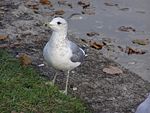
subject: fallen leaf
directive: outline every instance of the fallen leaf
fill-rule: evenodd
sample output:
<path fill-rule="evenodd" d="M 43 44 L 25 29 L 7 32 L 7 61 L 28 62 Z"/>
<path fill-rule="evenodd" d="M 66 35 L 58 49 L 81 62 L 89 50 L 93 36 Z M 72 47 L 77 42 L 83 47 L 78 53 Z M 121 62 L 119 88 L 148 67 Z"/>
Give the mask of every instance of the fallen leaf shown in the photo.
<path fill-rule="evenodd" d="M 103 68 L 103 72 L 107 73 L 108 74 L 114 75 L 115 74 L 122 74 L 124 72 L 119 68 L 114 66 L 110 66 L 106 68 Z"/>
<path fill-rule="evenodd" d="M 68 7 L 73 8 L 72 4 L 67 2 L 68 1 L 63 0 L 59 0 L 58 3 L 59 5 L 70 6 Z"/>
<path fill-rule="evenodd" d="M 91 40 L 88 41 L 84 39 L 81 39 L 82 42 L 87 44 L 91 47 L 98 50 L 102 49 L 104 45 L 103 42 L 98 42 Z"/>
<path fill-rule="evenodd" d="M 55 13 L 57 15 L 63 15 L 65 13 L 64 10 L 56 10 Z"/>
<path fill-rule="evenodd" d="M 90 7 L 90 4 L 89 4 L 82 6 L 84 10 L 85 9 L 87 8 Z"/>
<path fill-rule="evenodd" d="M 52 3 L 48 0 L 40 0 L 40 3 L 44 5 L 48 5 L 52 7 Z"/>
<path fill-rule="evenodd" d="M 83 10 L 82 13 L 83 14 L 94 15 L 95 13 L 95 11 L 94 10 L 90 8 L 87 8 Z"/>
<path fill-rule="evenodd" d="M 132 27 L 128 26 L 130 27 L 124 26 L 122 26 L 118 28 L 119 31 L 130 32 L 130 31 L 135 32 L 137 31 Z"/>
<path fill-rule="evenodd" d="M 33 3 L 31 2 L 27 4 L 28 8 L 32 9 L 36 14 L 39 8 L 39 4 L 37 3 Z"/>
<path fill-rule="evenodd" d="M 90 6 L 90 2 L 87 0 L 81 0 L 78 2 L 78 6 L 79 5 L 83 7 L 89 7 Z"/>
<path fill-rule="evenodd" d="M 86 0 L 80 0 L 78 3 L 78 5 L 82 6 L 83 9 L 85 9 L 89 7 L 90 7 L 90 2 Z"/>
<path fill-rule="evenodd" d="M 24 53 L 20 53 L 19 56 L 20 63 L 25 66 L 26 65 L 30 65 L 32 62 L 31 57 L 28 55 Z"/>
<path fill-rule="evenodd" d="M 135 49 L 134 49 L 130 47 L 126 47 L 125 52 L 125 53 L 130 54 L 145 54 L 146 52 L 146 51 Z"/>
<path fill-rule="evenodd" d="M 40 0 L 40 3 L 45 4 L 49 4 L 49 0 Z"/>
<path fill-rule="evenodd" d="M 58 0 L 58 4 L 61 5 L 65 5 L 67 1 L 63 0 Z"/>
<path fill-rule="evenodd" d="M 118 10 L 124 11 L 128 11 L 130 9 L 128 8 L 121 8 Z"/>
<path fill-rule="evenodd" d="M 95 41 L 89 41 L 89 43 L 90 47 L 91 47 L 98 50 L 102 49 L 104 45 L 101 43 L 99 43 Z"/>
<path fill-rule="evenodd" d="M 82 14 L 86 14 L 91 15 L 95 14 L 95 12 L 94 8 L 89 7 L 92 5 L 90 5 L 90 1 L 86 0 L 80 0 L 78 3 L 78 5 L 82 6 L 83 9 Z"/>
<path fill-rule="evenodd" d="M 4 40 L 8 38 L 8 36 L 6 35 L 0 35 L 0 40 Z"/>
<path fill-rule="evenodd" d="M 37 5 L 33 5 L 31 6 L 33 10 L 38 10 L 39 8 L 39 6 Z"/>
<path fill-rule="evenodd" d="M 117 47 L 119 48 L 121 52 L 124 52 L 128 54 L 128 55 L 135 54 L 145 54 L 146 52 L 146 51 L 132 48 L 128 46 L 125 48 L 124 48 L 120 46 Z"/>
<path fill-rule="evenodd" d="M 88 35 L 87 36 L 91 37 L 97 35 L 98 37 L 99 33 L 95 32 L 90 32 L 86 34 Z"/>
<path fill-rule="evenodd" d="M 104 4 L 107 6 L 118 6 L 118 4 L 110 2 L 105 2 Z"/>
<path fill-rule="evenodd" d="M 149 43 L 149 39 L 136 39 L 132 41 L 133 43 L 141 45 L 148 45 Z"/>

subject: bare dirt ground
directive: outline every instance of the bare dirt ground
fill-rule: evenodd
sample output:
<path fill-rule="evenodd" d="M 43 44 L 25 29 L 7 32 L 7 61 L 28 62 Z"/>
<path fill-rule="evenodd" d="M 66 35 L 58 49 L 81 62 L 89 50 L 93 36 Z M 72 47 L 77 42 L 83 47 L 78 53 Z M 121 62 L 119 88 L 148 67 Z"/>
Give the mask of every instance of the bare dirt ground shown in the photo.
<path fill-rule="evenodd" d="M 133 113 L 140 102 L 142 102 L 150 91 L 150 84 L 142 79 L 137 75 L 129 71 L 113 61 L 104 57 L 101 52 L 101 51 L 93 49 L 89 47 L 87 52 L 88 56 L 85 61 L 82 65 L 71 72 L 69 84 L 69 94 L 79 97 L 83 101 L 88 104 L 90 110 L 94 113 Z M 53 76 L 56 72 L 60 74 L 57 79 L 57 84 L 60 88 L 60 89 L 64 88 L 65 77 L 63 73 L 53 69 L 53 68 L 47 66 L 43 59 L 42 52 L 44 46 L 51 35 L 51 31 L 43 26 L 43 23 L 48 20 L 55 16 L 55 11 L 52 6 L 48 5 L 44 5 L 38 1 L 22 0 L 4 0 L 0 2 L 0 35 L 7 36 L 7 38 L 0 41 L 0 48 L 6 48 L 8 47 L 15 57 L 19 53 L 25 53 L 29 55 L 32 59 L 32 65 L 44 76 L 51 80 Z M 103 68 L 110 66 L 114 66 L 118 67 L 124 72 L 121 74 L 115 74 L 113 75 L 103 72 Z M 71 34 L 71 40 L 72 40 L 81 44 L 81 40 L 74 35 Z M 44 66 L 40 67 L 39 65 L 44 63 Z M 48 14 L 45 12 L 48 12 L 49 16 L 44 16 Z"/>

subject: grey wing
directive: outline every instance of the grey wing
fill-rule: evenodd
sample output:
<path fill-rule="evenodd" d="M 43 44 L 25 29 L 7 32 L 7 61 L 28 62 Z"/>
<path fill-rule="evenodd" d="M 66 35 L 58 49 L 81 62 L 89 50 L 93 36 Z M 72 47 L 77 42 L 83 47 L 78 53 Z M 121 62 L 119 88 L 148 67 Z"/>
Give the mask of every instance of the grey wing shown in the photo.
<path fill-rule="evenodd" d="M 139 105 L 136 112 L 134 113 L 150 113 L 150 94 L 147 99 Z"/>
<path fill-rule="evenodd" d="M 72 52 L 72 57 L 69 59 L 73 62 L 83 62 L 85 56 L 85 52 L 79 47 L 74 43 L 70 41 L 69 40 L 71 50 Z"/>

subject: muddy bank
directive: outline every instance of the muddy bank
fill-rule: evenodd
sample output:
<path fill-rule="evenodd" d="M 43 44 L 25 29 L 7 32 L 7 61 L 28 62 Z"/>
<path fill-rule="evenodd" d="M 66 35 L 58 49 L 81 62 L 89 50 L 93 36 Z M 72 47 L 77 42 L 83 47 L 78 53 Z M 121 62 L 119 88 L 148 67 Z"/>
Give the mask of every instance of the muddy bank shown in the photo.
<path fill-rule="evenodd" d="M 89 105 L 93 113 L 134 113 L 135 109 L 140 102 L 144 100 L 150 90 L 150 84 L 142 79 L 137 75 L 129 71 L 113 61 L 104 57 L 102 54 L 102 51 L 93 49 L 89 47 L 87 52 L 88 56 L 85 61 L 82 65 L 71 72 L 69 84 L 69 93 L 80 98 Z M 58 73 L 59 75 L 57 79 L 57 84 L 60 88 L 60 89 L 64 88 L 65 77 L 63 73 L 53 69 L 52 67 L 48 67 L 43 59 L 42 52 L 44 46 L 48 40 L 51 34 L 51 31 L 43 26 L 44 22 L 49 20 L 56 15 L 57 15 L 58 17 L 58 12 L 56 14 L 56 10 L 59 11 L 59 17 L 63 12 L 58 9 L 53 8 L 49 2 L 48 5 L 44 5 L 38 1 L 26 1 L 12 0 L 11 2 L 8 0 L 4 0 L 0 2 L 0 34 L 7 37 L 0 41 L 0 48 L 8 47 L 15 56 L 19 53 L 25 53 L 29 55 L 32 59 L 32 65 L 44 76 L 51 80 L 54 74 Z M 124 73 L 120 74 L 111 75 L 104 72 L 103 71 L 104 68 L 110 66 L 114 66 L 119 67 Z M 70 39 L 82 45 L 80 38 L 76 38 L 79 36 L 74 35 L 75 33 L 69 30 Z M 71 8 L 70 4 L 62 7 L 68 7 L 65 9 Z M 53 6 L 58 2 L 52 2 Z M 38 66 L 41 64 L 45 64 L 44 66 Z"/>
<path fill-rule="evenodd" d="M 150 90 L 150 84 L 142 79 L 137 75 L 124 68 L 118 64 L 113 61 L 106 58 L 100 53 L 102 52 L 89 48 L 88 52 L 88 56 L 83 64 L 79 67 L 74 70 L 70 73 L 69 88 L 69 95 L 73 95 L 79 98 L 87 104 L 92 112 L 93 113 L 134 113 L 134 112 L 136 108 L 147 96 Z M 19 53 L 26 53 L 31 56 L 33 61 L 32 64 L 39 72 L 41 75 L 51 80 L 56 72 L 59 76 L 57 77 L 56 84 L 60 89 L 64 89 L 66 77 L 63 72 L 58 72 L 60 71 L 55 70 L 51 67 L 47 66 L 47 65 L 43 60 L 41 48 L 41 46 L 37 45 L 36 48 L 29 45 L 26 45 L 22 48 L 15 48 L 10 52 Z M 103 72 L 103 69 L 109 66 L 114 66 L 120 68 L 123 72 L 123 74 L 117 74 L 113 75 Z M 45 64 L 44 66 L 40 67 L 38 66 L 41 64 Z M 33 48 L 35 49 L 33 52 Z"/>

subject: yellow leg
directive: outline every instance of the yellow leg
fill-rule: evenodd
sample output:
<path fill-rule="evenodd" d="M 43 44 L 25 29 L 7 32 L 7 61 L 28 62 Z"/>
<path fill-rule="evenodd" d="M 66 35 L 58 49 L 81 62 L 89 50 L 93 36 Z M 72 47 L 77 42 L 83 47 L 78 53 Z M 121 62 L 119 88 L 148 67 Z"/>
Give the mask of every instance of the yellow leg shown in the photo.
<path fill-rule="evenodd" d="M 71 71 L 68 71 L 67 74 L 66 86 L 65 87 L 64 94 L 68 95 L 67 94 L 68 88 L 69 76 L 69 72 Z"/>

